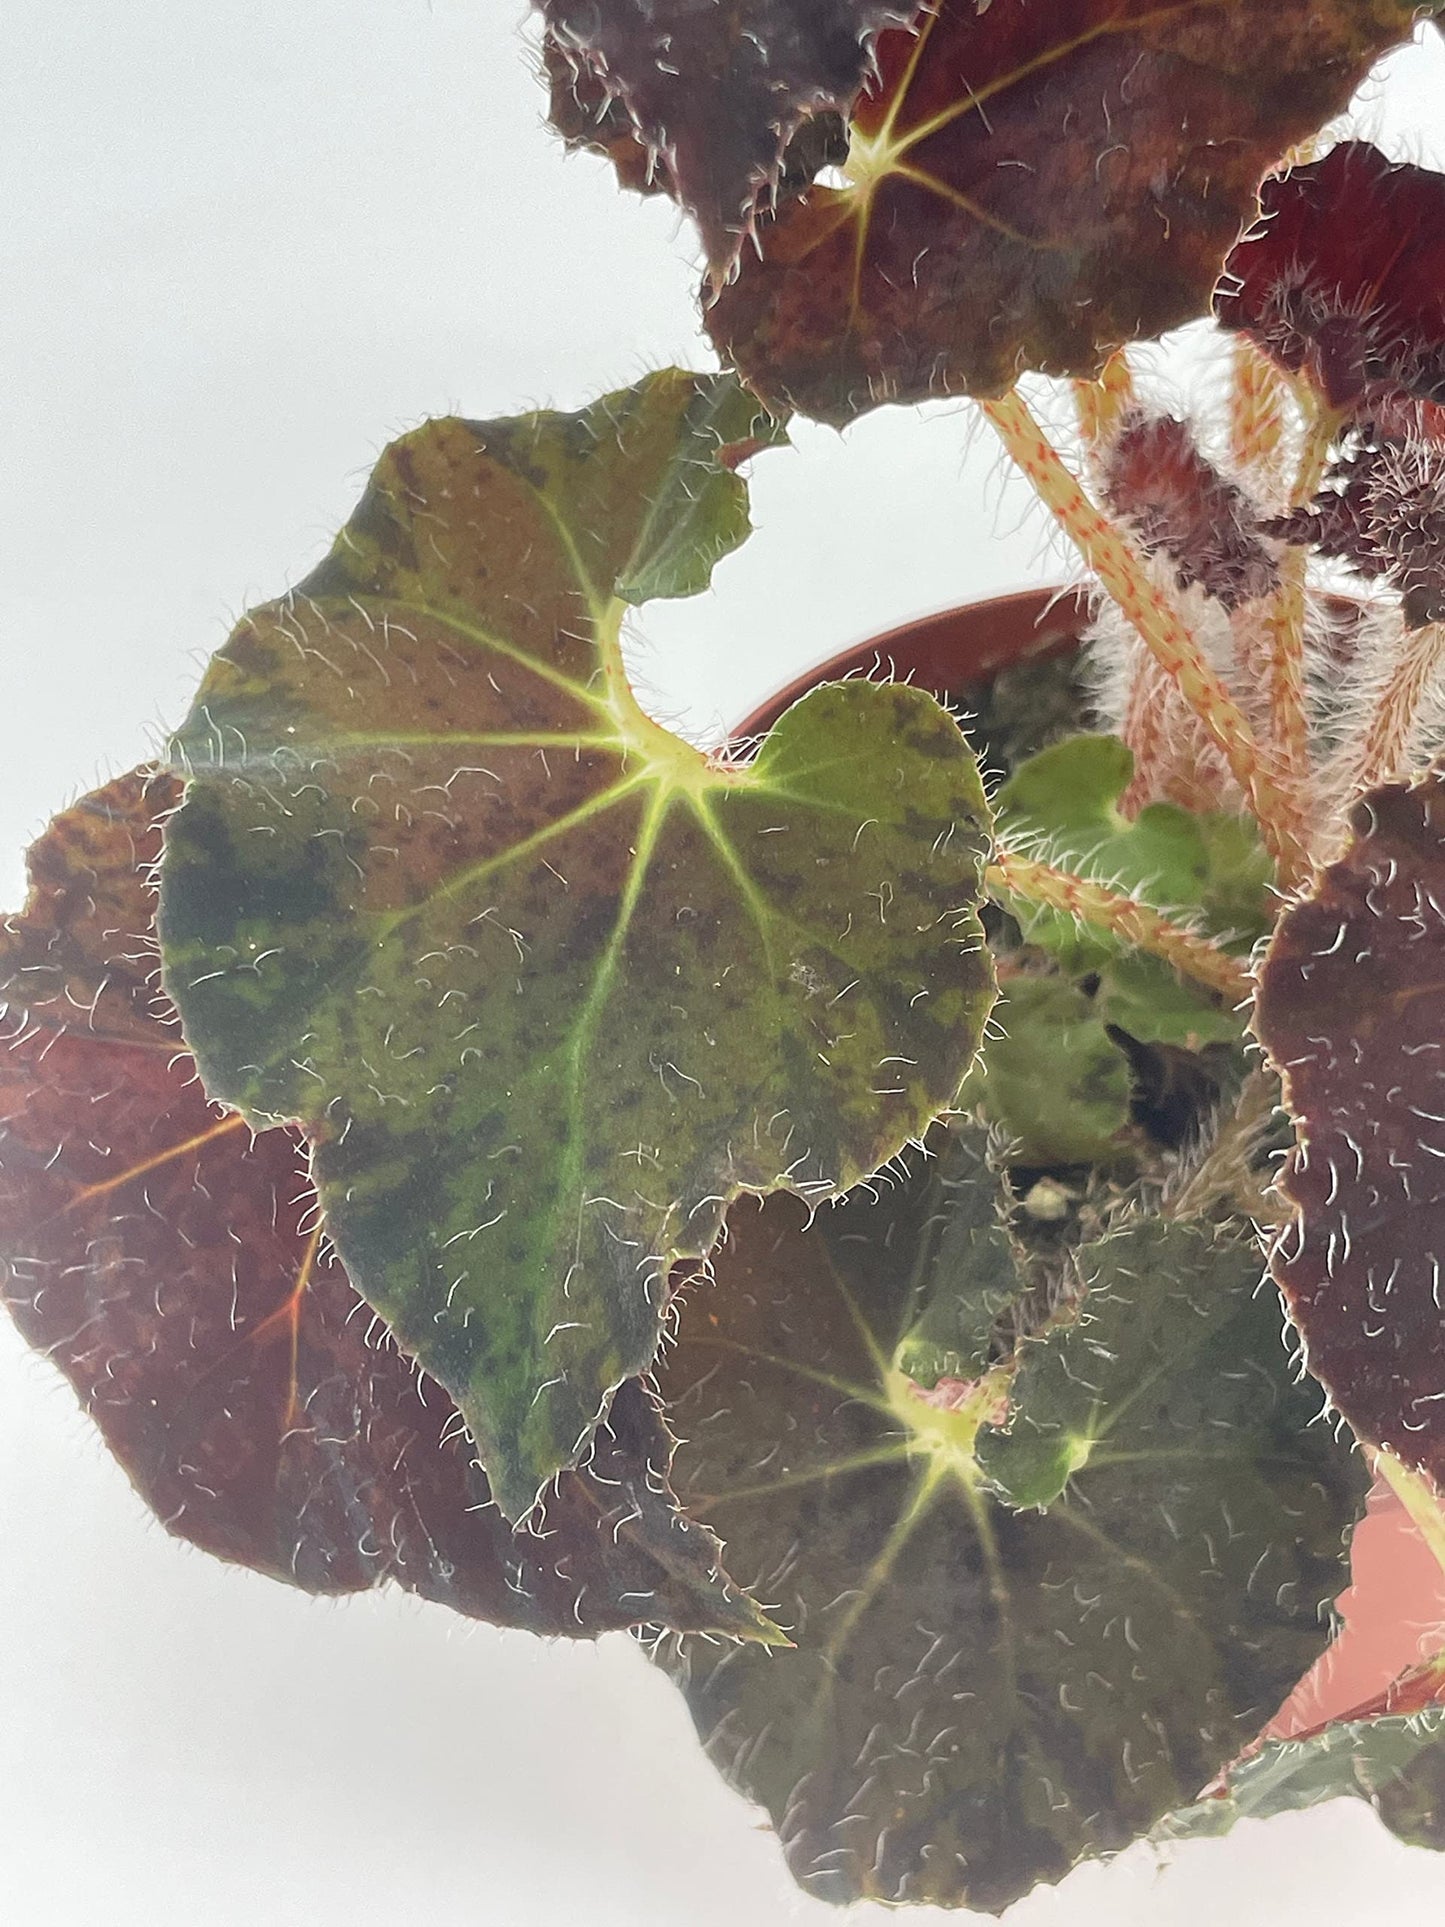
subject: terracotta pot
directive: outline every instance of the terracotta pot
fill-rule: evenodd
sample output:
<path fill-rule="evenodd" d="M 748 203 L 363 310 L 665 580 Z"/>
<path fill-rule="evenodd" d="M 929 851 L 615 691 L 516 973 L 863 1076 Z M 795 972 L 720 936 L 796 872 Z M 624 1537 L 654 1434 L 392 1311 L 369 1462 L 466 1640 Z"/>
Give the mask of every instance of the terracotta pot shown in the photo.
<path fill-rule="evenodd" d="M 883 675 L 912 683 L 941 697 L 1031 656 L 1054 655 L 1077 646 L 1087 618 L 1087 598 L 1078 590 L 1041 588 L 996 597 L 924 617 L 854 646 L 799 676 L 760 705 L 738 727 L 739 736 L 762 735 L 790 705 L 819 683 L 860 675 Z"/>
<path fill-rule="evenodd" d="M 1353 1544 L 1351 1585 L 1339 1601 L 1345 1628 L 1264 1731 L 1284 1738 L 1345 1714 L 1382 1692 L 1402 1671 L 1445 1646 L 1445 1575 L 1404 1509 L 1387 1487 L 1377 1483 Z M 1078 590 L 1042 588 L 997 597 L 928 616 L 857 645 L 797 677 L 754 710 L 738 727 L 742 738 L 763 734 L 791 704 L 819 684 L 856 675 L 891 676 L 945 697 L 1029 657 L 1053 655 L 1077 647 L 1088 616 L 1086 595 Z"/>

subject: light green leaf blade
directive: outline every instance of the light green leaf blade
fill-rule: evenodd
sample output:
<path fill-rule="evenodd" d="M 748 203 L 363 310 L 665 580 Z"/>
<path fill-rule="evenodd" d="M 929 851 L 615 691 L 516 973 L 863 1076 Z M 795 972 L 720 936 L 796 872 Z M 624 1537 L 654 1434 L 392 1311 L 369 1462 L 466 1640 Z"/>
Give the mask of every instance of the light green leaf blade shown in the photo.
<path fill-rule="evenodd" d="M 209 1089 L 259 1121 L 297 1119 L 308 1131 L 331 1233 L 358 1288 L 460 1404 L 504 1511 L 525 1514 L 543 1483 L 578 1455 L 618 1382 L 651 1364 L 671 1260 L 707 1249 L 732 1193 L 786 1184 L 825 1195 L 874 1170 L 950 1102 L 974 1053 L 993 987 L 974 907 L 988 819 L 973 761 L 952 718 L 919 691 L 854 683 L 818 690 L 784 717 L 749 768 L 705 757 L 646 718 L 629 692 L 620 654 L 625 606 L 642 595 L 693 593 L 747 530 L 745 489 L 727 465 L 731 445 L 777 436 L 736 381 L 667 371 L 577 414 L 433 423 L 391 446 L 329 558 L 295 592 L 248 615 L 213 663 L 173 755 L 194 780 L 167 837 L 160 919 L 167 983 Z"/>
<path fill-rule="evenodd" d="M 1092 1004 L 1099 1022 L 1117 1025 L 1141 1041 L 1197 1049 L 1209 1043 L 1242 1045 L 1243 1016 L 1226 1001 L 1184 979 L 1160 959 L 1141 952 L 1119 954 L 1101 965 Z"/>

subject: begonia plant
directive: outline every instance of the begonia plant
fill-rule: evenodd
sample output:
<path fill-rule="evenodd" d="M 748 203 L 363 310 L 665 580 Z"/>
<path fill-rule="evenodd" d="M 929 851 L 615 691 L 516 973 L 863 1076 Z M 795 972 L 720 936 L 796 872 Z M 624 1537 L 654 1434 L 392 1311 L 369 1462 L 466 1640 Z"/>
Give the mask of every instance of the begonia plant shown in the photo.
<path fill-rule="evenodd" d="M 1445 1644 L 1342 1716 L 1282 1728 L 1277 1713 L 1328 1647 L 1372 1478 L 1445 1550 L 1445 176 L 1323 129 L 1434 6 L 1413 0 L 715 0 L 538 0 L 555 126 L 696 219 L 714 371 L 660 370 L 578 412 L 432 421 L 391 443 L 321 566 L 235 626 L 163 755 L 65 809 L 32 850 L 30 901 L 0 927 L 0 1292 L 25 1337 L 54 1361 L 169 1531 L 315 1594 L 396 1584 L 474 1619 L 570 1638 L 630 1627 L 684 1695 L 711 1758 L 768 1815 L 793 1875 L 811 1895 L 998 1910 L 1084 1859 L 1350 1793 L 1408 1840 L 1445 1846 Z M 819 681 L 762 734 L 703 751 L 653 719 L 628 682 L 622 633 L 636 607 L 697 594 L 750 531 L 746 472 L 773 459 L 795 415 L 835 424 L 949 395 L 979 412 L 1081 557 L 1090 620 L 1078 651 L 1021 670 L 1070 682 L 1068 725 L 1028 697 L 1008 729 L 965 684 L 933 694 L 886 674 Z M 1130 349 L 1207 318 L 1228 375 L 1197 411 L 1163 407 Z"/>

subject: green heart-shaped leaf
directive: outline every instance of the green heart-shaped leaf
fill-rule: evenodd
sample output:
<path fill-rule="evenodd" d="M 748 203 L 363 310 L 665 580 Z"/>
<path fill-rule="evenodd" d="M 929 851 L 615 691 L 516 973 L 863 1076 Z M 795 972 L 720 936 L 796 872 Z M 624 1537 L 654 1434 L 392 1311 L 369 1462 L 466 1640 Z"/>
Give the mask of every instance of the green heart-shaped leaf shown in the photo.
<path fill-rule="evenodd" d="M 734 1192 L 783 1185 L 826 1196 L 877 1168 L 951 1101 L 974 1053 L 993 990 L 975 907 L 988 816 L 973 761 L 952 718 L 920 691 L 858 682 L 818 689 L 784 717 L 750 766 L 700 753 L 647 718 L 627 687 L 620 636 L 628 604 L 698 591 L 747 530 L 746 491 L 729 462 L 779 432 L 733 380 L 666 371 L 576 414 L 432 423 L 392 445 L 328 559 L 297 590 L 246 617 L 213 663 L 173 753 L 194 780 L 167 837 L 160 922 L 168 984 L 208 1088 L 259 1122 L 298 1120 L 314 1140 L 314 1177 L 352 1281 L 460 1404 L 503 1510 L 525 1514 L 543 1482 L 578 1456 L 616 1385 L 652 1362 L 670 1261 L 708 1249 Z"/>

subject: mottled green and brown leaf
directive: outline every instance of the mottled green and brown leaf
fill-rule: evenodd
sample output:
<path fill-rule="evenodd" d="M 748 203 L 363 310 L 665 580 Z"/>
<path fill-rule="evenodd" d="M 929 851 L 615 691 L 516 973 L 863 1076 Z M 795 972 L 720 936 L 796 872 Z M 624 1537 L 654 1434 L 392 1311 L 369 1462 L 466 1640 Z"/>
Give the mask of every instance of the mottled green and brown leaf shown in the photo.
<path fill-rule="evenodd" d="M 494 1503 L 454 1403 L 385 1335 L 321 1237 L 319 1213 L 297 1133 L 280 1128 L 253 1135 L 239 1116 L 208 1103 L 159 988 L 150 873 L 159 854 L 162 820 L 181 800 L 176 777 L 142 770 L 110 784 L 59 816 L 32 850 L 30 905 L 0 929 L 0 1294 L 25 1337 L 63 1371 L 141 1495 L 173 1533 L 208 1551 L 316 1593 L 343 1593 L 389 1581 L 475 1618 L 573 1637 L 645 1622 L 754 1637 L 775 1635 L 722 1570 L 716 1537 L 681 1516 L 666 1480 L 672 1441 L 650 1395 L 635 1383 L 621 1390 L 585 1467 L 563 1475 L 550 1492 L 537 1531 L 512 1532 Z"/>
<path fill-rule="evenodd" d="M 464 1411 L 504 1511 L 524 1515 L 544 1481 L 581 1452 L 614 1387 L 653 1360 L 670 1262 L 708 1249 L 732 1194 L 784 1185 L 822 1197 L 855 1183 L 924 1129 L 959 1089 L 993 994 L 975 906 L 988 817 L 974 763 L 952 717 L 920 691 L 858 682 L 820 688 L 789 710 L 748 765 L 699 753 L 644 716 L 627 687 L 620 637 L 630 604 L 698 591 L 748 527 L 735 450 L 777 434 L 733 379 L 672 371 L 573 414 L 431 424 L 390 447 L 332 554 L 298 589 L 247 617 L 214 661 L 174 753 L 194 779 L 167 836 L 160 912 L 168 983 L 209 1090 L 259 1122 L 298 1121 L 310 1135 L 327 1223 L 355 1284 Z"/>
<path fill-rule="evenodd" d="M 1081 1255 L 1085 1295 L 1076 1323 L 1024 1349 L 1013 1432 L 978 1450 L 980 1422 L 998 1416 L 997 1372 L 948 1408 L 909 1391 L 894 1365 L 899 1334 L 917 1324 L 919 1196 L 927 1173 L 877 1204 L 858 1194 L 812 1221 L 794 1199 L 734 1209 L 715 1280 L 686 1298 L 662 1381 L 682 1434 L 675 1468 L 685 1503 L 723 1533 L 732 1565 L 798 1645 L 774 1666 L 688 1644 L 663 1659 L 682 1686 L 711 1756 L 733 1783 L 769 1810 L 794 1874 L 813 1895 L 999 1908 L 1087 1856 L 1119 1849 L 1197 1792 L 1249 1740 L 1324 1646 L 1330 1600 L 1344 1582 L 1344 1541 L 1364 1493 L 1364 1469 L 1316 1418 L 1318 1392 L 1295 1381 L 1273 1293 L 1258 1291 L 1258 1258 L 1185 1225 L 1137 1224 Z M 986 1475 L 989 1469 L 1054 1500 L 1044 1513 L 1011 1510 Z M 956 1275 L 933 1269 L 929 1283 L 956 1291 Z"/>
<path fill-rule="evenodd" d="M 1226 255 L 1254 214 L 1259 180 L 1286 149 L 1342 109 L 1379 55 L 1410 36 L 1418 9 L 1412 0 L 1325 0 L 1304 10 L 1271 0 L 1049 0 L 943 1 L 915 32 L 885 32 L 878 42 L 878 73 L 856 101 L 844 184 L 817 187 L 759 225 L 760 259 L 743 252 L 736 277 L 710 307 L 713 339 L 764 397 L 839 424 L 885 401 L 916 402 L 954 393 L 999 396 L 1026 370 L 1092 376 L 1118 344 L 1155 335 L 1205 311 Z"/>

